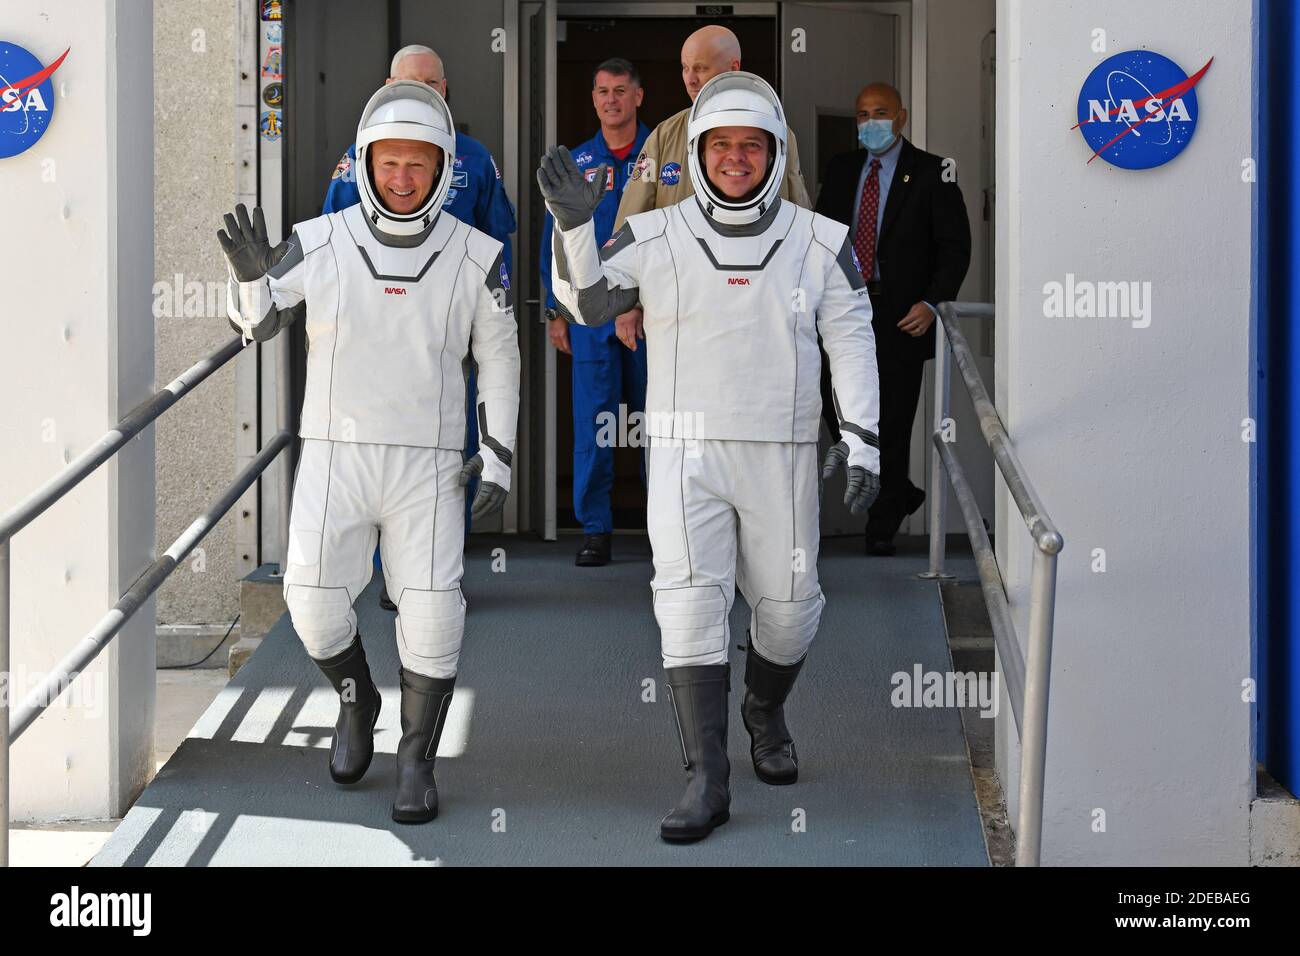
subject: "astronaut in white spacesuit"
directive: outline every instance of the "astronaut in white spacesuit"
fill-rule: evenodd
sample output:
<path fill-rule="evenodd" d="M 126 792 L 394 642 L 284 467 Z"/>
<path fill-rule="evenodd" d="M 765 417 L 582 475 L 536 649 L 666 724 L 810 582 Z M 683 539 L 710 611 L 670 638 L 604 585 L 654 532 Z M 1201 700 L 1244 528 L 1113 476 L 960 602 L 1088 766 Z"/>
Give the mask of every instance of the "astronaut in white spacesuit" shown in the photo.
<path fill-rule="evenodd" d="M 641 301 L 648 357 L 647 433 L 650 437 L 648 523 L 655 564 L 653 598 L 667 680 L 688 775 L 686 793 L 660 824 L 664 840 L 697 840 L 728 819 L 730 801 L 727 758 L 728 618 L 737 582 L 752 610 L 742 711 L 757 776 L 772 785 L 795 782 L 798 762 L 782 709 L 817 629 L 824 601 L 817 578 L 819 487 L 816 461 L 820 406 L 818 334 L 829 356 L 843 439 L 828 454 L 824 476 L 843 463 L 848 471 L 846 502 L 856 514 L 865 511 L 879 490 L 878 381 L 870 302 L 853 255 L 847 227 L 778 198 L 786 159 L 786 123 L 777 94 L 760 77 L 739 71 L 719 74 L 700 91 L 688 119 L 688 164 L 698 194 L 670 207 L 632 216 L 600 251 L 594 241 L 590 213 L 602 196 L 603 172 L 584 178 L 563 146 L 549 149 L 538 172 L 539 185 L 558 226 L 553 244 L 555 293 L 578 323 L 598 326 Z"/>
<path fill-rule="evenodd" d="M 448 107 L 437 91 L 421 83 L 398 80 L 374 93 L 363 113 L 356 138 L 360 205 L 297 224 L 288 240 L 272 251 L 259 209 L 251 221 L 241 205 L 219 236 L 231 269 L 231 321 L 243 334 L 263 342 L 303 315 L 309 349 L 300 436 L 304 442 L 293 494 L 284 595 L 295 629 L 311 656 L 341 696 L 329 767 L 334 781 L 354 784 L 369 767 L 380 700 L 359 639 L 353 603 L 370 580 L 378 530 L 388 592 L 397 600 L 396 640 L 400 657 L 401 726 L 393 820 L 423 823 L 437 815 L 434 761 L 457 674 L 466 606 L 460 587 L 464 538 L 463 487 L 474 474 L 482 478 L 472 513 L 477 519 L 500 508 L 509 489 L 519 400 L 519 355 L 510 289 L 500 242 L 441 211 L 454 172 L 455 130 Z M 477 413 L 482 435 L 480 452 L 464 463 L 465 383 L 461 366 L 471 348 L 479 369 Z"/>

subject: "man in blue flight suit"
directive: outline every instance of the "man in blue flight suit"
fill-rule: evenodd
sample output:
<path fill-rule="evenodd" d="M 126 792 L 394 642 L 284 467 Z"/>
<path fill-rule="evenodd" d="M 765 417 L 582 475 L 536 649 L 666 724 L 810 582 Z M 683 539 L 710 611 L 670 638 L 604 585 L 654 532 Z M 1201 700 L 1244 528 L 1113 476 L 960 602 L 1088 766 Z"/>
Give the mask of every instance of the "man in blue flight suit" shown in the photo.
<path fill-rule="evenodd" d="M 498 167 L 487 148 L 459 129 L 456 134 L 457 154 L 454 159 L 453 178 L 443 207 L 455 217 L 502 242 L 506 269 L 512 272 L 510 234 L 516 230 L 515 210 L 505 192 Z M 443 62 L 435 51 L 424 45 L 409 45 L 398 51 L 392 59 L 388 81 L 415 80 L 433 87 L 446 99 L 448 90 Z M 322 212 L 331 214 L 360 202 L 355 170 L 356 154 L 353 144 L 338 162 L 327 191 Z M 470 458 L 478 451 L 478 432 L 475 371 L 470 367 L 467 381 L 467 418 L 466 459 Z M 477 479 L 473 479 L 467 488 L 465 518 L 467 535 L 470 527 L 470 507 L 477 492 Z M 386 610 L 397 610 L 384 589 L 379 602 Z M 380 559 L 376 551 L 376 567 Z"/>
<path fill-rule="evenodd" d="M 574 513 L 583 526 L 584 540 L 575 562 L 580 567 L 605 565 L 610 561 L 613 524 L 611 498 L 614 475 L 614 446 L 605 439 L 635 412 L 644 413 L 647 369 L 645 348 L 637 348 L 635 334 L 613 322 L 600 327 L 573 326 L 556 313 L 557 303 L 551 292 L 551 236 L 554 219 L 547 212 L 540 248 L 540 269 L 547 293 L 548 335 L 554 347 L 573 356 L 574 490 Z M 636 67 L 623 58 L 612 58 L 599 65 L 593 75 L 592 101 L 600 124 L 600 133 L 571 151 L 576 162 L 589 179 L 603 163 L 610 168 L 606 192 L 593 217 L 597 243 L 605 243 L 611 236 L 623 190 L 650 130 L 636 118 L 644 93 Z M 626 406 L 626 414 L 619 415 L 619 404 Z"/>

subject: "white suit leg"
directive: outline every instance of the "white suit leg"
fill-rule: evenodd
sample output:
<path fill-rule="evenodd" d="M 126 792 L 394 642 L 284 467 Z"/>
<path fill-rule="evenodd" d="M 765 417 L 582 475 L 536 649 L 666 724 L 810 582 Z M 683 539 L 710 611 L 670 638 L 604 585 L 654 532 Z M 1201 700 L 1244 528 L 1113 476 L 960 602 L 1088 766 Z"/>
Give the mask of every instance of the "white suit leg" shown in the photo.
<path fill-rule="evenodd" d="M 699 441 L 686 445 L 652 438 L 649 453 L 648 527 L 654 556 L 655 576 L 652 586 L 655 615 L 660 627 L 664 668 L 727 663 L 729 640 L 728 615 L 735 595 L 736 515 L 726 496 L 726 465 L 715 442 Z"/>
<path fill-rule="evenodd" d="M 816 443 L 733 442 L 737 480 L 736 505 L 739 516 L 739 584 L 751 611 L 751 639 L 760 655 L 775 664 L 793 664 L 804 657 L 816 634 L 824 602 L 817 574 L 819 539 L 818 472 Z"/>
<path fill-rule="evenodd" d="M 456 482 L 463 460 L 460 451 L 407 446 L 387 446 L 380 548 L 388 592 L 398 606 L 395 635 L 403 668 L 428 677 L 444 679 L 456 676 L 464 629 L 466 604 L 459 586 L 463 572 L 464 526 L 464 489 Z"/>
<path fill-rule="evenodd" d="M 330 658 L 347 649 L 356 633 L 356 617 L 352 604 L 372 577 L 376 531 L 377 463 L 367 451 L 378 447 L 339 442 L 305 439 L 292 498 L 289 545 L 283 591 L 294 628 L 312 659 Z"/>

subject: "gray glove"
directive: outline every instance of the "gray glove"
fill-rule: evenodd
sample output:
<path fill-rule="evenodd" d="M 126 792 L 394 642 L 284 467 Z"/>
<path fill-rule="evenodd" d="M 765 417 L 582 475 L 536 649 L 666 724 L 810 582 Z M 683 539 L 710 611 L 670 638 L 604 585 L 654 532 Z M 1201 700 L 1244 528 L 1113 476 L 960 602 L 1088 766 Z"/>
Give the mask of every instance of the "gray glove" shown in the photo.
<path fill-rule="evenodd" d="M 471 520 L 479 520 L 496 512 L 504 506 L 508 491 L 494 482 L 481 481 L 471 509 Z M 467 485 L 471 479 L 480 475 L 483 470 L 484 464 L 481 454 L 475 454 L 472 458 L 465 462 L 458 476 L 458 484 L 463 487 Z"/>
<path fill-rule="evenodd" d="M 829 479 L 841 465 L 846 466 L 848 477 L 844 501 L 854 515 L 859 515 L 865 512 L 877 498 L 880 490 L 880 479 L 878 475 L 868 471 L 863 466 L 847 466 L 849 451 L 846 442 L 840 441 L 829 448 L 822 471 L 822 479 Z"/>
<path fill-rule="evenodd" d="M 263 213 L 260 207 L 255 207 L 251 223 L 246 207 L 242 204 L 238 204 L 234 214 L 224 214 L 226 230 L 218 230 L 217 235 L 235 278 L 238 282 L 252 282 L 262 278 L 288 251 L 288 243 L 282 243 L 273 250 L 270 246 Z"/>
<path fill-rule="evenodd" d="M 563 146 L 550 146 L 542 157 L 537 174 L 537 180 L 542 194 L 559 228 L 564 232 L 579 226 L 591 219 L 596 208 L 604 198 L 609 166 L 605 163 L 597 168 L 592 179 L 588 180 L 577 166 L 567 148 Z"/>

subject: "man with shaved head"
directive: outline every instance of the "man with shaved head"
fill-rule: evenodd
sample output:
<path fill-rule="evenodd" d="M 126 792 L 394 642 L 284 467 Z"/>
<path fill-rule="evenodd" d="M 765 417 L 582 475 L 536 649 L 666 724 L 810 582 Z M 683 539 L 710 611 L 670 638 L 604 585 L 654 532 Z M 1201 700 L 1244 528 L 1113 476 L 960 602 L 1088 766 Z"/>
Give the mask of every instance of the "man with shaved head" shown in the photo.
<path fill-rule="evenodd" d="M 968 217 L 953 163 L 917 148 L 901 135 L 909 117 L 898 90 L 886 83 L 872 83 L 861 90 L 855 103 L 861 149 L 835 156 L 828 165 L 815 211 L 850 226 L 850 237 L 872 304 L 880 388 L 881 492 L 870 509 L 865 531 L 867 553 L 888 556 L 895 552 L 893 540 L 904 519 L 922 506 L 926 494 L 908 478 L 912 426 L 918 403 L 925 362 L 935 352 L 935 308 L 940 302 L 956 299 L 969 265 L 971 246 Z M 834 439 L 840 437 L 833 395 L 823 366 L 823 414 Z"/>
<path fill-rule="evenodd" d="M 619 206 L 615 229 L 620 229 L 628 216 L 680 202 L 695 192 L 686 165 L 687 119 L 690 111 L 689 106 L 656 126 L 644 144 Z M 682 80 L 692 104 L 705 83 L 719 73 L 741 69 L 741 47 L 733 31 L 718 25 L 707 25 L 692 33 L 684 42 L 681 52 Z M 780 195 L 800 206 L 811 209 L 812 204 L 802 178 L 793 132 L 787 132 L 788 154 L 785 176 Z"/>
<path fill-rule="evenodd" d="M 670 206 L 694 194 L 686 157 L 689 106 L 659 124 L 645 141 L 620 202 L 614 228 L 616 233 L 631 215 Z M 719 25 L 706 25 L 688 36 L 681 50 L 682 80 L 692 104 L 706 82 L 721 73 L 741 69 L 741 47 L 733 31 Z M 809 210 L 813 207 L 802 177 L 794 132 L 787 129 L 787 160 L 779 196 Z M 636 350 L 638 338 L 644 338 L 642 326 L 643 311 L 636 307 L 616 322 L 616 335 L 629 349 Z"/>

